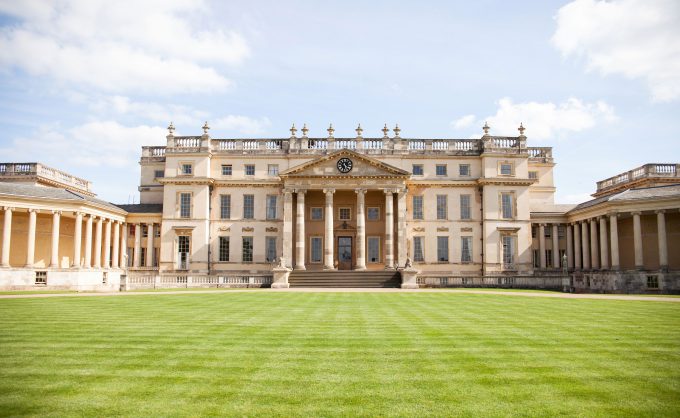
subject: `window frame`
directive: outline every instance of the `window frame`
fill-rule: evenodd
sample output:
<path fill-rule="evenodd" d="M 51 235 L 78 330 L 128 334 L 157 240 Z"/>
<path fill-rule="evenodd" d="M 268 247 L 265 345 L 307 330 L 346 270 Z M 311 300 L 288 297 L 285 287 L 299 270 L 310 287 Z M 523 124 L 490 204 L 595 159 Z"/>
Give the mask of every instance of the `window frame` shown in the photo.
<path fill-rule="evenodd" d="M 191 219 L 193 215 L 193 192 L 184 192 L 180 191 L 178 194 L 178 217 L 182 219 Z M 184 205 L 183 198 L 184 196 L 188 196 L 188 215 L 185 216 L 183 210 L 183 203 Z"/>
<path fill-rule="evenodd" d="M 370 264 L 377 264 L 382 262 L 382 245 L 380 236 L 367 236 L 366 247 L 366 262 Z M 377 257 L 376 261 L 372 261 L 370 255 L 370 243 L 372 240 L 375 241 L 377 240 Z"/>
<path fill-rule="evenodd" d="M 278 220 L 278 196 L 274 194 L 267 194 L 266 197 L 265 211 L 266 213 L 265 220 Z M 273 197 L 273 207 L 270 206 L 271 200 Z M 273 216 L 270 216 L 270 210 L 273 210 Z"/>
<path fill-rule="evenodd" d="M 413 196 L 412 197 L 412 219 L 415 220 L 424 220 L 424 199 L 422 195 L 415 195 Z M 417 201 L 419 202 L 419 209 L 417 210 L 416 200 Z"/>
<path fill-rule="evenodd" d="M 518 246 L 517 234 L 513 233 L 505 233 L 501 234 L 500 245 L 500 250 L 499 252 L 500 256 L 501 266 L 503 270 L 512 270 L 517 269 L 515 265 L 517 258 L 517 244 Z M 506 247 L 505 239 L 510 238 L 512 246 L 510 248 L 512 249 L 511 253 L 512 259 L 510 262 L 506 262 L 506 255 L 505 251 Z"/>
<path fill-rule="evenodd" d="M 459 164 L 459 177 L 471 177 L 471 165 L 469 164 Z M 467 172 L 465 175 L 463 172 L 463 167 L 465 167 L 467 171 Z"/>
<path fill-rule="evenodd" d="M 448 195 L 444 194 L 437 194 L 436 197 L 436 220 L 448 220 Z"/>
<path fill-rule="evenodd" d="M 435 169 L 435 175 L 440 177 L 444 177 L 448 175 L 448 165 L 446 164 L 436 164 Z M 440 168 L 443 168 L 443 173 L 440 173 Z"/>
<path fill-rule="evenodd" d="M 180 162 L 179 165 L 179 176 L 193 176 L 194 174 L 194 169 L 193 171 L 194 166 L 193 162 Z M 189 173 L 185 172 L 185 167 L 189 167 Z"/>
<path fill-rule="evenodd" d="M 255 219 L 255 195 L 253 194 L 244 194 L 243 197 L 243 209 L 242 218 L 245 219 Z M 251 198 L 252 200 L 252 205 L 247 205 L 246 200 L 247 202 L 247 198 Z M 250 209 L 250 214 L 246 214 L 248 209 Z"/>
<path fill-rule="evenodd" d="M 500 218 L 506 220 L 511 220 L 516 219 L 516 207 L 515 191 L 500 191 L 499 194 L 499 200 Z M 510 196 L 510 216 L 506 218 L 504 209 L 503 198 L 505 196 Z"/>
<path fill-rule="evenodd" d="M 376 221 L 380 221 L 381 219 L 381 211 L 379 206 L 368 206 L 366 210 L 366 217 L 367 221 L 375 222 Z M 376 217 L 372 219 L 369 215 L 370 211 L 373 210 L 377 211 L 377 217 Z"/>
<path fill-rule="evenodd" d="M 324 251 L 324 236 L 314 235 L 309 237 L 309 264 L 319 264 L 323 263 Z M 314 251 L 313 242 L 318 240 L 319 244 L 319 256 L 318 261 L 314 259 L 313 254 L 314 256 Z"/>
<path fill-rule="evenodd" d="M 254 236 L 242 236 L 242 240 L 241 263 L 247 264 L 254 263 Z M 246 243 L 249 241 L 250 246 L 249 251 L 250 259 L 246 261 Z"/>
<path fill-rule="evenodd" d="M 337 218 L 337 220 L 342 221 L 351 221 L 352 219 L 352 208 L 348 206 L 341 206 L 343 207 L 338 207 Z M 341 213 L 346 210 L 349 217 L 347 218 L 342 218 Z"/>
<path fill-rule="evenodd" d="M 498 161 L 498 175 L 501 176 L 506 177 L 510 177 L 515 176 L 515 166 L 513 162 L 506 160 L 502 161 Z M 510 171 L 508 174 L 504 174 L 503 171 L 503 166 L 506 165 L 510 167 Z"/>
<path fill-rule="evenodd" d="M 412 175 L 417 176 L 423 176 L 424 174 L 424 165 L 422 164 L 412 164 Z M 416 166 L 417 167 L 419 168 L 419 172 L 417 174 L 416 170 Z"/>
<path fill-rule="evenodd" d="M 221 167 L 221 175 L 224 176 L 232 176 L 233 174 L 233 165 L 231 164 L 222 164 Z M 228 171 L 228 173 L 225 173 L 225 171 Z"/>
<path fill-rule="evenodd" d="M 323 221 L 324 219 L 324 207 L 316 206 L 311 206 L 309 212 L 309 220 L 312 221 Z M 320 217 L 315 219 L 314 214 L 314 210 L 316 210 L 318 209 L 320 213 Z"/>
<path fill-rule="evenodd" d="M 425 238 L 424 236 L 413 236 L 413 262 L 424 263 L 425 261 L 425 248 L 424 244 Z M 417 250 L 416 242 L 418 242 L 420 247 L 420 253 Z"/>
<path fill-rule="evenodd" d="M 244 164 L 244 176 L 255 176 L 256 170 L 255 164 Z M 249 169 L 252 168 L 252 174 L 249 174 Z"/>
<path fill-rule="evenodd" d="M 468 235 L 464 236 L 461 236 L 461 263 L 466 264 L 473 263 L 473 237 Z M 467 248 L 467 260 L 465 256 L 464 258 L 465 252 L 465 246 L 462 244 L 467 241 Z"/>
<path fill-rule="evenodd" d="M 272 177 L 280 175 L 279 174 L 279 164 L 268 164 L 267 167 L 267 172 L 268 176 Z M 275 168 L 274 173 L 273 175 L 272 173 L 272 168 Z"/>
<path fill-rule="evenodd" d="M 469 194 L 461 194 L 459 196 L 460 220 L 471 220 L 472 218 L 471 214 L 472 212 L 471 204 L 472 200 L 472 196 Z M 467 200 L 467 206 L 462 205 L 464 200 Z M 467 213 L 463 212 L 465 208 L 467 211 Z"/>
<path fill-rule="evenodd" d="M 220 194 L 220 219 L 225 220 L 231 220 L 231 194 Z M 227 203 L 225 206 L 225 202 Z"/>
<path fill-rule="evenodd" d="M 230 262 L 230 236 L 219 236 L 218 241 L 218 262 Z M 225 247 L 222 243 L 226 243 Z M 223 257 L 224 254 L 227 257 Z"/>
<path fill-rule="evenodd" d="M 268 262 L 272 263 L 276 261 L 278 257 L 277 256 L 277 237 L 275 236 L 266 236 L 265 239 L 265 261 Z M 272 248 L 270 248 L 272 241 L 273 243 L 273 257 L 270 257 L 270 250 L 272 250 Z"/>
<path fill-rule="evenodd" d="M 442 236 L 437 236 L 437 263 L 450 263 L 450 256 L 449 251 L 450 253 L 449 237 L 447 234 Z M 445 243 L 445 248 L 442 248 L 441 243 Z M 443 254 L 445 255 L 445 260 L 440 256 Z M 445 252 L 442 250 L 446 250 Z"/>

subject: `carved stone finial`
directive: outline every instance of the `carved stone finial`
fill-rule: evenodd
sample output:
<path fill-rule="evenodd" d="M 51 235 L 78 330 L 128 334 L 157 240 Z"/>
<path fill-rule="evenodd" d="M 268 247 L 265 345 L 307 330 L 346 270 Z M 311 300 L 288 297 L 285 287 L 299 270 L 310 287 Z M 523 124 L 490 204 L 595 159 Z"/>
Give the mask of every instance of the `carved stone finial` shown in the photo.
<path fill-rule="evenodd" d="M 333 138 L 334 134 L 334 129 L 332 123 L 328 126 L 330 127 L 327 129 L 329 138 Z"/>
<path fill-rule="evenodd" d="M 362 137 L 362 134 L 363 130 L 360 123 L 359 122 L 357 129 L 356 127 L 357 137 Z"/>
<path fill-rule="evenodd" d="M 291 134 L 291 138 L 296 138 L 296 136 L 297 128 L 296 128 L 294 123 L 293 123 L 291 128 L 290 129 Z"/>
<path fill-rule="evenodd" d="M 301 130 L 303 137 L 307 137 L 309 129 L 307 128 L 306 124 L 307 123 L 303 124 L 303 128 Z"/>
<path fill-rule="evenodd" d="M 383 134 L 383 138 L 388 138 L 389 128 L 388 129 L 386 124 L 385 124 L 383 129 L 382 130 Z"/>
<path fill-rule="evenodd" d="M 203 126 L 202 128 L 204 132 L 204 134 L 208 134 L 208 132 L 210 128 L 207 121 L 206 121 Z"/>
<path fill-rule="evenodd" d="M 397 123 L 394 129 L 393 128 L 394 136 L 395 138 L 399 138 L 400 136 L 401 129 L 400 129 L 398 124 Z"/>
<path fill-rule="evenodd" d="M 175 128 L 173 123 L 172 120 L 167 128 L 169 132 L 169 135 L 173 135 L 175 130 Z"/>
<path fill-rule="evenodd" d="M 524 130 L 525 132 L 526 128 L 524 128 L 522 123 L 520 123 L 520 127 L 518 129 L 519 133 L 520 131 L 520 136 L 524 136 Z"/>
<path fill-rule="evenodd" d="M 490 129 L 490 127 L 489 127 L 487 122 L 485 120 L 485 123 L 483 127 L 484 135 L 488 135 L 488 133 Z"/>

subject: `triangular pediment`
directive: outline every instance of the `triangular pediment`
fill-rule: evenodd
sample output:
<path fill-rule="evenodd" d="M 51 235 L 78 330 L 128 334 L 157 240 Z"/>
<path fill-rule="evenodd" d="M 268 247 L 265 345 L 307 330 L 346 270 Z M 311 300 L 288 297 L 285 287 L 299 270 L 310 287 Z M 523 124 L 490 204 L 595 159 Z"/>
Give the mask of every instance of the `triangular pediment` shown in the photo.
<path fill-rule="evenodd" d="M 409 172 L 385 163 L 374 158 L 349 150 L 343 149 L 296 166 L 284 171 L 278 174 L 283 178 L 288 177 L 327 177 L 331 176 L 348 177 L 387 177 L 406 178 L 410 176 Z M 352 162 L 352 170 L 344 174 L 338 170 L 337 163 L 342 158 L 349 158 Z"/>

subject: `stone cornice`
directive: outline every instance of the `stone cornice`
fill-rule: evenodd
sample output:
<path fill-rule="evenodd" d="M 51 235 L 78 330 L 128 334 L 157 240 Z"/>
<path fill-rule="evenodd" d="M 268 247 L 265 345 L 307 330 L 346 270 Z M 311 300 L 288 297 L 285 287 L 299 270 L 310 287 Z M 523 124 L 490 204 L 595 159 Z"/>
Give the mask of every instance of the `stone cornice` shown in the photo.
<path fill-rule="evenodd" d="M 538 181 L 537 179 L 519 178 L 502 178 L 481 178 L 476 181 L 480 185 L 511 185 L 530 186 Z"/>

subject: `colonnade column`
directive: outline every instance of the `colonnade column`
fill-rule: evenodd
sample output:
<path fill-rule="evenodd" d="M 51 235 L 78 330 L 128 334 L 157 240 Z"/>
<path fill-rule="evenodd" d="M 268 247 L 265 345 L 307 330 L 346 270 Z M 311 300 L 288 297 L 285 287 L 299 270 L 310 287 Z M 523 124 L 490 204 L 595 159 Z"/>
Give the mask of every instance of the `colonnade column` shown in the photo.
<path fill-rule="evenodd" d="M 88 215 L 86 223 L 86 232 L 85 239 L 86 237 L 85 246 L 85 256 L 84 267 L 88 268 L 92 268 L 92 237 L 93 217 L 92 215 Z"/>
<path fill-rule="evenodd" d="M 598 254 L 598 241 L 597 226 L 597 222 L 595 218 L 589 220 L 590 228 L 590 242 L 591 264 L 593 269 L 599 269 L 600 266 Z"/>
<path fill-rule="evenodd" d="M 553 264 L 553 268 L 556 269 L 560 268 L 559 244 L 558 228 L 558 224 L 552 224 L 552 250 Z"/>
<path fill-rule="evenodd" d="M 146 250 L 146 254 L 145 267 L 153 267 L 154 240 L 154 227 L 152 222 L 147 225 L 147 237 Z"/>
<path fill-rule="evenodd" d="M 634 252 L 635 268 L 640 270 L 644 268 L 643 257 L 642 239 L 641 232 L 641 225 L 640 218 L 641 212 L 633 212 L 633 221 L 634 243 Z"/>
<path fill-rule="evenodd" d="M 128 226 L 126 223 L 121 223 L 121 227 L 122 231 L 121 231 L 120 252 L 119 267 L 124 270 L 127 266 L 127 260 L 128 256 L 127 251 Z"/>
<path fill-rule="evenodd" d="M 29 217 L 28 226 L 27 248 L 26 263 L 25 267 L 31 268 L 34 264 L 35 256 L 35 248 L 37 215 L 37 211 L 34 209 L 29 209 L 28 212 Z"/>
<path fill-rule="evenodd" d="M 296 235 L 296 262 L 295 269 L 300 270 L 306 270 L 305 261 L 305 243 L 306 239 L 305 228 L 305 214 L 306 210 L 305 205 L 305 196 L 306 190 L 302 190 L 298 189 L 296 192 L 297 199 L 296 222 L 297 226 Z"/>
<path fill-rule="evenodd" d="M 539 267 L 544 270 L 546 267 L 545 241 L 545 224 L 539 224 L 539 261 L 540 259 Z"/>
<path fill-rule="evenodd" d="M 610 232 L 611 254 L 611 270 L 617 270 L 620 268 L 619 259 L 618 236 L 618 224 L 617 219 L 618 215 L 615 213 L 609 215 L 610 223 Z"/>
<path fill-rule="evenodd" d="M 334 259 L 334 248 L 333 225 L 333 217 L 334 213 L 333 206 L 333 195 L 335 191 L 334 189 L 324 189 L 325 197 L 325 228 L 324 251 L 324 269 L 333 271 L 334 267 L 333 257 Z"/>
<path fill-rule="evenodd" d="M 659 259 L 660 269 L 666 271 L 668 268 L 668 260 L 667 241 L 666 232 L 665 215 L 663 210 L 660 210 L 656 212 L 657 214 L 658 243 L 659 251 Z"/>
<path fill-rule="evenodd" d="M 584 270 L 588 270 L 591 268 L 590 257 L 590 251 L 588 235 L 588 222 L 589 221 L 585 220 L 581 222 L 581 242 L 582 246 L 583 268 Z"/>
<path fill-rule="evenodd" d="M 102 229 L 103 221 L 102 217 L 98 217 L 97 220 L 95 232 L 94 258 L 94 268 L 101 268 L 101 263 L 102 241 Z"/>
<path fill-rule="evenodd" d="M 120 237 L 120 221 L 115 221 L 113 225 L 113 230 L 112 253 L 112 257 L 111 268 L 119 268 L 119 259 Z"/>
<path fill-rule="evenodd" d="M 365 234 L 366 230 L 365 225 L 365 199 L 366 189 L 356 189 L 355 191 L 357 195 L 357 253 L 355 270 L 366 270 L 366 238 Z"/>
<path fill-rule="evenodd" d="M 111 236 L 111 226 L 112 220 L 108 219 L 106 222 L 104 233 L 104 246 L 103 267 L 110 268 L 110 258 Z"/>
<path fill-rule="evenodd" d="M 82 228 L 83 214 L 80 212 L 76 212 L 75 224 L 74 239 L 73 254 L 72 267 L 81 267 L 81 252 L 82 232 Z"/>
<path fill-rule="evenodd" d="M 406 188 L 401 190 L 397 190 L 398 195 L 397 200 L 397 252 L 398 261 L 397 262 L 397 266 L 405 267 L 407 256 L 407 248 L 406 225 Z"/>
<path fill-rule="evenodd" d="M 607 225 L 606 218 L 602 215 L 599 219 L 599 223 L 600 229 L 599 233 L 600 241 L 600 245 L 601 269 L 609 269 L 609 260 L 607 238 Z"/>
<path fill-rule="evenodd" d="M 574 267 L 576 270 L 580 270 L 582 266 L 582 256 L 581 245 L 580 230 L 580 226 L 578 222 L 573 223 L 574 239 Z"/>
<path fill-rule="evenodd" d="M 133 266 L 138 269 L 141 265 L 141 226 L 138 222 L 135 226 L 135 230 L 134 253 Z"/>
<path fill-rule="evenodd" d="M 13 207 L 5 207 L 4 210 L 3 237 L 2 249 L 1 262 L 1 267 L 10 267 L 9 260 L 10 260 L 11 232 L 12 219 L 12 215 Z"/>
<path fill-rule="evenodd" d="M 50 267 L 59 267 L 59 259 L 58 255 L 59 245 L 59 239 L 60 219 L 61 211 L 53 211 L 53 215 L 51 249 L 51 258 Z"/>
<path fill-rule="evenodd" d="M 569 224 L 565 225 L 566 231 L 566 235 L 567 247 L 566 251 L 567 255 L 567 268 L 574 268 L 574 262 L 573 241 L 572 226 Z"/>
<path fill-rule="evenodd" d="M 284 261 L 284 265 L 289 268 L 292 267 L 292 246 L 293 230 L 292 207 L 292 190 L 286 189 L 282 192 L 284 193 L 283 206 L 283 248 L 282 257 Z"/>
<path fill-rule="evenodd" d="M 394 220 L 393 215 L 394 211 L 393 204 L 393 190 L 385 190 L 385 230 L 385 268 L 390 269 L 394 268 L 393 236 L 394 226 Z"/>

